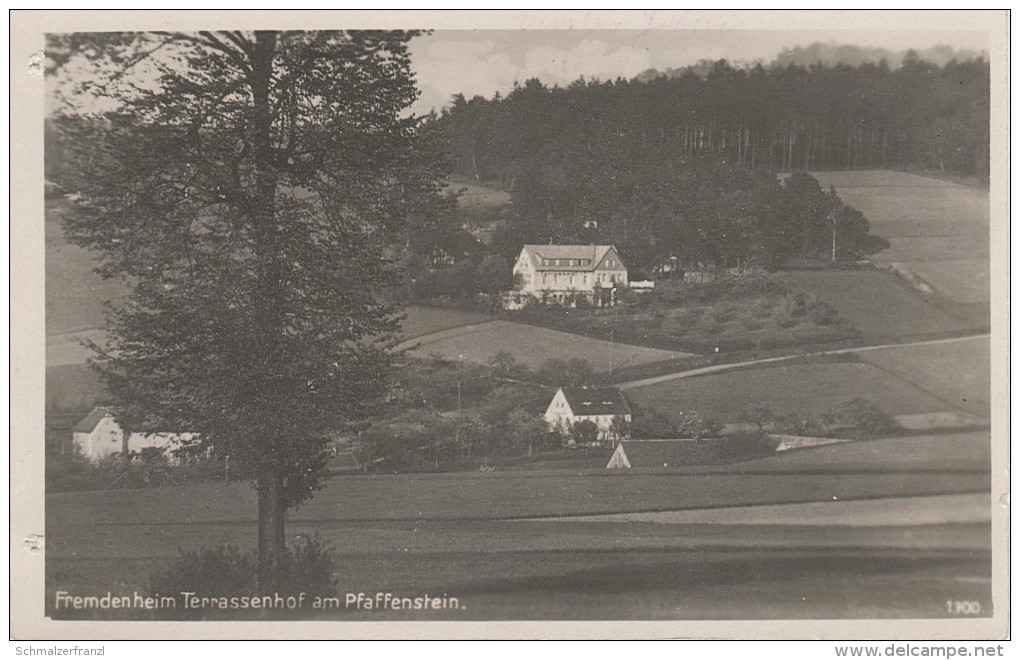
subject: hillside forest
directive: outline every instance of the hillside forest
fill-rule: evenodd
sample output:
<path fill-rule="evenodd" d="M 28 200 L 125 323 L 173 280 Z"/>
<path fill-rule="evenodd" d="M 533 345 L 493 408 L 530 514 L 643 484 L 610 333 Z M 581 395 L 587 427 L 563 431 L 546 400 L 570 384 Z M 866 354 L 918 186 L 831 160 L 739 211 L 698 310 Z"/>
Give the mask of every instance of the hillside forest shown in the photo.
<path fill-rule="evenodd" d="M 884 242 L 870 235 L 866 217 L 841 201 L 837 190 L 824 190 L 806 171 L 833 169 L 914 169 L 987 181 L 988 171 L 989 65 L 985 59 L 923 59 L 913 51 L 894 59 L 895 69 L 885 60 L 803 66 L 796 61 L 827 54 L 815 48 L 766 65 L 734 65 L 724 60 L 610 81 L 578 79 L 566 87 L 550 87 L 533 78 L 494 98 L 455 96 L 450 107 L 424 118 L 422 150 L 445 155 L 454 192 L 461 181 L 508 193 L 509 205 L 448 205 L 416 212 L 399 243 L 407 299 L 493 294 L 510 286 L 510 267 L 524 243 L 616 244 L 635 279 L 657 276 L 668 263 L 676 270 L 757 266 L 773 270 L 800 259 L 844 263 L 880 249 Z M 60 128 L 47 120 L 47 181 L 56 182 L 65 163 Z"/>
<path fill-rule="evenodd" d="M 835 169 L 914 169 L 987 180 L 988 170 L 989 67 L 985 59 L 953 60 L 939 65 L 909 52 L 895 70 L 884 61 L 851 65 L 734 66 L 725 61 L 627 80 L 602 81 L 579 79 L 565 87 L 548 87 L 535 78 L 518 85 L 504 97 L 454 97 L 452 105 L 428 124 L 449 154 L 455 179 L 492 185 L 509 192 L 513 204 L 497 218 L 466 218 L 470 221 L 499 220 L 490 252 L 511 261 L 524 243 L 612 243 L 619 247 L 637 277 L 647 276 L 672 257 L 684 267 L 758 265 L 776 269 L 795 257 L 851 258 L 874 249 L 864 216 L 841 203 L 836 190 L 822 190 L 805 171 Z M 471 251 L 471 241 L 461 241 L 431 225 L 423 228 L 415 243 L 421 255 Z M 784 183 L 776 174 L 794 172 Z"/>

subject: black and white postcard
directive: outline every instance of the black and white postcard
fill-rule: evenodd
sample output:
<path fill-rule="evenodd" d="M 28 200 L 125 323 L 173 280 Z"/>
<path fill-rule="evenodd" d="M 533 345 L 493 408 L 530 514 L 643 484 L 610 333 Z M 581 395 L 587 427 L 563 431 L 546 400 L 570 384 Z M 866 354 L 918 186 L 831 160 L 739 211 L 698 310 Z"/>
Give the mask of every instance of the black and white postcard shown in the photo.
<path fill-rule="evenodd" d="M 13 636 L 21 639 L 216 638 L 632 638 L 996 640 L 1008 636 L 1008 11 L 692 12 L 25 12 L 12 17 L 11 430 Z"/>

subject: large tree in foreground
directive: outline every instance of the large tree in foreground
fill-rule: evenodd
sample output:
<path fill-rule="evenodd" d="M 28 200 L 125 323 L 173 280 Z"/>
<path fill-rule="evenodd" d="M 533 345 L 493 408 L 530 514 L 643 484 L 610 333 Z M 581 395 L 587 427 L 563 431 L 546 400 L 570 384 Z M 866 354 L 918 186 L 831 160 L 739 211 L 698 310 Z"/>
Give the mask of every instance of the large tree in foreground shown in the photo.
<path fill-rule="evenodd" d="M 99 252 L 101 275 L 123 279 L 131 288 L 130 300 L 109 312 L 109 346 L 97 349 L 95 362 L 114 397 L 119 416 L 134 429 L 153 424 L 199 434 L 202 449 L 226 456 L 248 469 L 258 493 L 260 576 L 269 577 L 285 549 L 284 512 L 311 496 L 324 473 L 326 435 L 359 414 L 381 393 L 398 311 L 375 296 L 392 274 L 382 255 L 399 237 L 409 215 L 423 222 L 442 209 L 438 181 L 441 170 L 418 145 L 419 122 L 405 111 L 416 96 L 404 32 L 265 32 L 82 34 L 52 37 L 49 50 L 59 90 L 56 112 L 72 167 L 63 186 L 77 206 L 65 224 L 70 239 Z"/>

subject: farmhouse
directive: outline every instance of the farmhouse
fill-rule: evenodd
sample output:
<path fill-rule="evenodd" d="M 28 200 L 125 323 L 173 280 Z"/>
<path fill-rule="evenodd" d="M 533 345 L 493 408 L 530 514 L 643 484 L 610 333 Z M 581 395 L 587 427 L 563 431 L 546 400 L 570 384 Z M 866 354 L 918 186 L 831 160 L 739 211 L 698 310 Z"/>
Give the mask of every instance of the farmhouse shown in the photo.
<path fill-rule="evenodd" d="M 505 299 L 507 308 L 522 304 L 529 298 L 549 303 L 566 304 L 571 303 L 575 296 L 582 296 L 595 304 L 611 303 L 616 289 L 628 286 L 628 271 L 613 245 L 525 245 L 513 267 L 514 289 Z"/>
<path fill-rule="evenodd" d="M 140 452 L 144 449 L 171 449 L 194 438 L 194 434 L 184 433 L 154 432 L 150 433 L 134 432 L 126 435 L 110 411 L 102 407 L 97 407 L 72 427 L 72 440 L 75 447 L 82 457 L 91 462 L 99 462 L 112 455 L 120 453 L 128 454 Z"/>
<path fill-rule="evenodd" d="M 692 439 L 666 439 L 662 440 L 641 440 L 622 442 L 617 447 L 605 468 L 610 469 L 616 469 L 673 467 L 686 464 L 696 464 L 701 462 L 698 455 L 699 444 Z"/>
<path fill-rule="evenodd" d="M 569 434 L 575 424 L 586 420 L 594 423 L 598 430 L 598 442 L 623 440 L 629 437 L 629 427 L 632 420 L 631 410 L 619 390 L 614 388 L 572 387 L 564 387 L 558 389 L 544 415 L 544 419 L 552 431 Z"/>

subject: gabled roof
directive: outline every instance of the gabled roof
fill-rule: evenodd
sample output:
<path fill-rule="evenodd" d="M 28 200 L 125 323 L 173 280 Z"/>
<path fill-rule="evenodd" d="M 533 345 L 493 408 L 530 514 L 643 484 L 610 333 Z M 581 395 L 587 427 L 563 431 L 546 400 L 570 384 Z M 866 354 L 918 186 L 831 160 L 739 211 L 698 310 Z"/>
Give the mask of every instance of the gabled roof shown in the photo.
<path fill-rule="evenodd" d="M 584 272 L 593 271 L 603 258 L 615 246 L 607 245 L 524 245 L 523 250 L 536 270 L 545 271 L 565 271 Z M 561 265 L 543 265 L 546 259 L 561 259 Z M 586 265 L 580 265 L 581 260 L 588 260 Z M 576 265 L 569 265 L 569 260 L 574 260 Z M 562 260 L 567 260 L 568 264 L 564 265 Z"/>
<path fill-rule="evenodd" d="M 72 432 L 91 433 L 96 427 L 105 417 L 113 415 L 112 411 L 105 407 L 97 406 L 87 415 L 76 423 L 72 428 Z M 132 432 L 149 435 L 162 434 L 180 435 L 180 432 L 165 428 L 163 424 L 159 423 L 150 423 L 146 424 L 142 424 L 137 427 L 132 427 Z"/>
<path fill-rule="evenodd" d="M 620 391 L 614 388 L 576 387 L 563 387 L 562 390 L 572 412 L 575 416 L 588 415 L 622 415 L 631 414 L 631 410 Z"/>
<path fill-rule="evenodd" d="M 76 423 L 72 428 L 72 432 L 91 433 L 102 420 L 111 413 L 106 408 L 100 407 L 96 407 L 87 415 Z"/>

